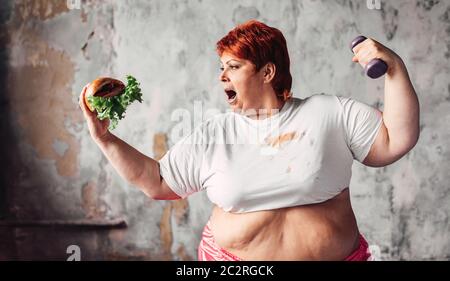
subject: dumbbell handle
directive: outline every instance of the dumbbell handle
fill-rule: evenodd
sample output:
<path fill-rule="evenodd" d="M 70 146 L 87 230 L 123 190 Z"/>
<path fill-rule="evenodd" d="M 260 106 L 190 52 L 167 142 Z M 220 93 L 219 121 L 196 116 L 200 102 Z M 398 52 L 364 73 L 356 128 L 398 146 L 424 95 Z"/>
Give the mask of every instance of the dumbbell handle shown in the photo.
<path fill-rule="evenodd" d="M 379 78 L 380 77 L 386 73 L 388 68 L 387 64 L 382 60 L 380 59 L 372 59 L 365 67 L 365 71 L 366 75 L 373 79 Z M 367 39 L 365 36 L 358 36 L 351 42 L 350 47 L 351 50 L 360 43 Z"/>

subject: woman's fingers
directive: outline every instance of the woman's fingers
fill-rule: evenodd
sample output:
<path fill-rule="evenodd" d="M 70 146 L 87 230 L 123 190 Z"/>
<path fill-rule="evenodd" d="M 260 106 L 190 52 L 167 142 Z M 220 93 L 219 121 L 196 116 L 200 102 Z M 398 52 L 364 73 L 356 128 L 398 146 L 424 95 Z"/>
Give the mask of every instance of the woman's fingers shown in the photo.
<path fill-rule="evenodd" d="M 376 57 L 371 49 L 372 48 L 362 48 L 357 51 L 352 59 L 353 62 L 357 62 L 363 67 L 365 67 L 372 59 L 376 58 Z"/>
<path fill-rule="evenodd" d="M 87 84 L 86 86 L 84 86 L 82 90 L 78 100 L 80 108 L 81 108 L 83 112 L 84 112 L 86 108 L 85 109 L 86 105 L 84 103 L 84 95 L 88 86 Z"/>
<path fill-rule="evenodd" d="M 85 102 L 85 97 L 86 91 L 89 85 L 88 83 L 83 89 L 80 95 L 79 100 L 79 105 L 83 112 L 86 117 L 91 118 L 96 117 L 96 113 L 95 112 L 91 112 L 89 108 L 87 106 Z"/>
<path fill-rule="evenodd" d="M 87 122 L 88 128 L 90 133 L 92 137 L 96 140 L 100 138 L 105 135 L 108 131 L 109 123 L 110 123 L 109 119 L 99 120 L 97 117 L 97 111 L 92 112 L 88 107 L 85 100 L 86 92 L 86 91 L 89 86 L 89 84 L 87 84 L 82 90 L 79 99 L 79 105 Z"/>
<path fill-rule="evenodd" d="M 357 62 L 363 67 L 365 67 L 371 60 L 375 58 L 375 52 L 377 48 L 377 42 L 370 38 L 368 38 L 362 42 L 357 45 L 353 48 L 354 56 L 352 59 L 353 62 Z"/>
<path fill-rule="evenodd" d="M 380 59 L 384 61 L 389 67 L 395 63 L 399 58 L 397 54 L 391 50 L 380 43 L 374 40 L 375 39 L 368 38 L 353 48 L 354 55 L 352 59 L 353 62 L 358 62 L 364 68 L 368 63 L 374 59 Z"/>

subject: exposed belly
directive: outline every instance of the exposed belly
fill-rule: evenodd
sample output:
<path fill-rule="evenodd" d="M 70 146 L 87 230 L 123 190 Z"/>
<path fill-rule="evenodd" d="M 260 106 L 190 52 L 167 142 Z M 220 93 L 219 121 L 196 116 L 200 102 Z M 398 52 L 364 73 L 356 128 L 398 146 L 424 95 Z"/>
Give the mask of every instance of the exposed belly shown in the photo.
<path fill-rule="evenodd" d="M 347 187 L 342 193 L 331 199 L 322 203 L 264 211 L 237 214 L 225 212 L 220 207 L 214 206 L 211 218 L 211 230 L 217 244 L 233 254 L 245 260 L 343 260 L 358 247 L 358 229 L 355 217 L 351 207 L 349 191 Z"/>

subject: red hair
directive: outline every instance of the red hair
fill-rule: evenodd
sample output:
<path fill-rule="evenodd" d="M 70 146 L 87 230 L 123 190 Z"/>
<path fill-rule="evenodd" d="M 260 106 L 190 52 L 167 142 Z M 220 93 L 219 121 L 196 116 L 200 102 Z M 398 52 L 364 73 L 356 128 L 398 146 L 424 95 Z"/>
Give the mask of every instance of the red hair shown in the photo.
<path fill-rule="evenodd" d="M 276 72 L 271 84 L 278 98 L 285 101 L 291 98 L 292 77 L 290 71 L 290 61 L 286 41 L 281 31 L 277 29 L 255 20 L 250 20 L 236 27 L 232 30 L 224 37 L 217 42 L 216 47 L 216 51 L 220 57 L 225 51 L 239 58 L 251 61 L 256 67 L 257 72 L 265 65 L 270 62 L 276 66 Z"/>

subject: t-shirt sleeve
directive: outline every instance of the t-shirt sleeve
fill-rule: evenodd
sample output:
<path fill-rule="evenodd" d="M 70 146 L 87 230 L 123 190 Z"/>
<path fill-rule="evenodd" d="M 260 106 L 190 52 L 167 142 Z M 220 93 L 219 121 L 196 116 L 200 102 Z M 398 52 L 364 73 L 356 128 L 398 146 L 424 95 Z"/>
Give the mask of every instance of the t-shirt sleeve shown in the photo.
<path fill-rule="evenodd" d="M 342 106 L 342 115 L 347 144 L 353 154 L 353 158 L 362 163 L 368 154 L 382 124 L 382 115 L 381 111 L 366 104 L 347 97 L 343 97 L 337 96 Z"/>
<path fill-rule="evenodd" d="M 170 148 L 163 157 L 159 160 L 160 174 L 174 193 L 183 198 L 185 198 L 198 191 L 202 190 L 201 169 L 203 164 L 204 150 L 205 146 L 202 137 L 202 128 L 198 127 L 191 133 L 183 138 Z"/>

